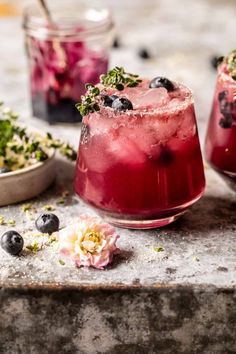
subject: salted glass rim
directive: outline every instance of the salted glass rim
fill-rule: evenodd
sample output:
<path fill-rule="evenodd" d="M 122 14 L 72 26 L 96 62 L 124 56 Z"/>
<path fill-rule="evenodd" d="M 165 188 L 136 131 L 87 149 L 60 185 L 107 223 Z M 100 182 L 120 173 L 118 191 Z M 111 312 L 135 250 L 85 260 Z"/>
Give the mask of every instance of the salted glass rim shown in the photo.
<path fill-rule="evenodd" d="M 132 110 L 127 110 L 124 112 L 120 111 L 116 111 L 110 107 L 108 106 L 101 106 L 99 111 L 95 113 L 100 114 L 104 114 L 108 116 L 109 117 L 116 115 L 117 116 L 127 116 L 131 117 L 138 116 L 142 117 L 147 116 L 151 116 L 155 117 L 161 115 L 159 116 L 164 116 L 163 118 L 168 115 L 170 116 L 174 116 L 176 115 L 183 110 L 185 110 L 189 107 L 193 105 L 194 105 L 193 91 L 186 85 L 183 84 L 175 81 L 174 83 L 179 87 L 182 87 L 188 90 L 189 96 L 185 97 L 184 101 L 183 102 L 179 102 L 175 107 L 163 106 L 165 107 L 145 108 L 135 108 Z M 140 78 L 143 80 L 148 80 L 145 78 Z"/>

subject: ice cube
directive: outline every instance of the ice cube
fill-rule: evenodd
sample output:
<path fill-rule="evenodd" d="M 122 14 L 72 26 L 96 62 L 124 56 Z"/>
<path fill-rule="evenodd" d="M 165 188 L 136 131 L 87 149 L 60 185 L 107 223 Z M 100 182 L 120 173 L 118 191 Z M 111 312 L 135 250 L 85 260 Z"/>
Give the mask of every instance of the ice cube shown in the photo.
<path fill-rule="evenodd" d="M 120 135 L 116 138 L 112 140 L 109 148 L 109 152 L 112 154 L 112 158 L 111 162 L 116 162 L 124 164 L 127 164 L 127 166 L 131 166 L 143 164 L 146 160 L 146 156 L 143 151 L 139 148 L 138 144 L 134 143 L 131 139 L 125 136 Z"/>
<path fill-rule="evenodd" d="M 151 89 L 144 91 L 139 91 L 131 100 L 133 104 L 134 108 L 140 108 L 138 109 L 149 108 L 156 108 L 165 106 L 169 101 L 170 100 L 168 92 L 166 89 L 161 87 L 162 88 L 157 88 Z"/>

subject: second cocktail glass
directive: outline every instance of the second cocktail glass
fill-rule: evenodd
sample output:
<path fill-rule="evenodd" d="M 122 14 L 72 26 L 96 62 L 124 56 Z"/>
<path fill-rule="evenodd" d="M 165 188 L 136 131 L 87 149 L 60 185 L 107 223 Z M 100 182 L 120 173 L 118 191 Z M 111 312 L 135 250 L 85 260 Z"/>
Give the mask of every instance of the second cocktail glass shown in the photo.
<path fill-rule="evenodd" d="M 206 159 L 214 170 L 220 174 L 220 175 L 233 190 L 236 190 L 236 162 L 235 158 L 236 154 L 236 51 L 232 51 L 229 55 L 222 59 L 218 67 L 218 74 L 213 104 L 206 137 L 205 148 Z"/>
<path fill-rule="evenodd" d="M 96 209 L 99 214 L 110 222 L 122 227 L 146 229 L 163 226 L 172 222 L 181 215 L 195 202 L 203 195 L 205 183 L 203 167 L 191 91 L 187 87 L 159 77 L 151 81 L 145 79 L 135 87 L 126 87 L 121 91 L 109 87 L 101 90 L 97 109 L 100 111 L 89 113 L 84 117 L 80 143 L 75 182 L 75 190 L 81 199 Z"/>

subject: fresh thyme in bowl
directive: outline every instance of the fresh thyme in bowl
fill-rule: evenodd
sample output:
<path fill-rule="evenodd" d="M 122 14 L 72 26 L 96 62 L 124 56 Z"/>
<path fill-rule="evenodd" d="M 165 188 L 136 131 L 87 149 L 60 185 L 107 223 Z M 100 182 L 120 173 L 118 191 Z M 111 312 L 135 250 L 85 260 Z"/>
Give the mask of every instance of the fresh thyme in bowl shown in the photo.
<path fill-rule="evenodd" d="M 139 85 L 142 81 L 138 75 L 133 74 L 125 72 L 124 67 L 115 67 L 107 72 L 107 74 L 101 75 L 100 79 L 100 83 L 99 87 L 91 84 L 86 84 L 87 92 L 85 96 L 81 96 L 81 102 L 76 105 L 82 117 L 90 113 L 95 112 L 100 110 L 99 103 L 99 99 L 103 91 L 109 88 L 114 88 L 120 91 L 124 90 L 125 87 L 135 87 Z"/>
<path fill-rule="evenodd" d="M 50 133 L 48 133 L 44 136 L 38 133 L 31 132 L 27 132 L 26 128 L 21 126 L 17 122 L 18 115 L 9 108 L 5 108 L 2 102 L 0 102 L 0 170 L 5 168 L 9 171 L 20 169 L 38 162 L 47 160 L 49 156 L 48 153 L 51 148 L 57 149 L 63 155 L 72 160 L 76 160 L 76 152 L 70 145 L 58 139 L 54 139 Z"/>

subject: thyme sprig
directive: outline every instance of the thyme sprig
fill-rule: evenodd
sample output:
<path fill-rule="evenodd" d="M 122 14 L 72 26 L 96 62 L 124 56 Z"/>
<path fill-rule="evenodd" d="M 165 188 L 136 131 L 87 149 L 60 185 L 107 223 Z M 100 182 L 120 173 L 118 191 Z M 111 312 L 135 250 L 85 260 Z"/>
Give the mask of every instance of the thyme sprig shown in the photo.
<path fill-rule="evenodd" d="M 124 90 L 125 87 L 135 87 L 140 83 L 142 82 L 138 75 L 133 74 L 125 72 L 124 68 L 122 67 L 115 67 L 115 68 L 108 71 L 107 74 L 101 75 L 100 79 L 102 84 L 106 87 L 111 87 L 115 88 L 120 91 Z"/>
<path fill-rule="evenodd" d="M 133 74 L 125 72 L 124 67 L 115 67 L 107 72 L 107 73 L 100 76 L 100 84 L 101 82 L 100 88 L 91 84 L 88 84 L 85 86 L 87 90 L 86 95 L 81 97 L 81 103 L 75 104 L 82 117 L 90 113 L 95 112 L 100 110 L 99 103 L 99 99 L 102 92 L 108 88 L 114 88 L 120 91 L 124 90 L 125 87 L 135 87 L 142 82 L 138 75 Z"/>
<path fill-rule="evenodd" d="M 50 133 L 43 135 L 35 133 L 28 133 L 26 129 L 17 123 L 18 114 L 8 108 L 4 108 L 4 103 L 0 102 L 0 167 L 3 166 L 13 170 L 22 168 L 29 165 L 33 164 L 34 162 L 47 160 L 49 158 L 48 151 L 51 148 L 57 149 L 63 155 L 72 160 L 76 160 L 76 152 L 70 145 L 59 139 L 54 139 Z"/>
<path fill-rule="evenodd" d="M 100 89 L 92 84 L 88 83 L 90 84 L 86 84 L 85 86 L 87 90 L 86 95 L 82 96 L 81 97 L 81 103 L 76 104 L 76 107 L 79 111 L 82 116 L 84 116 L 90 113 L 100 110 L 97 99 L 100 94 Z"/>

